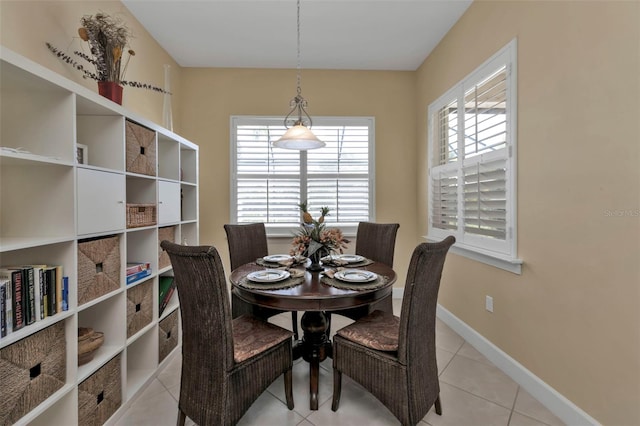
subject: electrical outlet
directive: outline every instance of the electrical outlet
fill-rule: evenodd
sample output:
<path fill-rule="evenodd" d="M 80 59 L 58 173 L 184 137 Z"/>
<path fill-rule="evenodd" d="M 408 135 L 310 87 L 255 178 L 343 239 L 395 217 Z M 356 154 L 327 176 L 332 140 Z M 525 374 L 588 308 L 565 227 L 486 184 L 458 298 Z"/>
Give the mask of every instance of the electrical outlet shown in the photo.
<path fill-rule="evenodd" d="M 487 295 L 486 298 L 485 303 L 485 307 L 487 311 L 493 313 L 493 299 L 492 297 Z"/>

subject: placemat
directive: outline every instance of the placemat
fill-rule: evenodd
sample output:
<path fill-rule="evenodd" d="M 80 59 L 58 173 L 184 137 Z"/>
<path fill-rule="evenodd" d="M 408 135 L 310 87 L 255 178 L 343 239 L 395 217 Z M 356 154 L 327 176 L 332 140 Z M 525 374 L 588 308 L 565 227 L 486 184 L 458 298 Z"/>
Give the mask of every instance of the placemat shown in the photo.
<path fill-rule="evenodd" d="M 339 289 L 360 291 L 373 290 L 383 287 L 390 281 L 388 277 L 379 275 L 377 279 L 373 281 L 365 283 L 352 283 L 339 280 L 323 275 L 321 278 L 321 282 L 326 285 L 329 285 Z"/>
<path fill-rule="evenodd" d="M 294 287 L 301 284 L 305 282 L 304 272 L 301 276 L 293 277 L 288 278 L 284 280 L 271 283 L 264 283 L 256 282 L 249 280 L 246 276 L 241 279 L 237 285 L 248 289 L 259 290 L 273 290 L 284 289 Z"/>
<path fill-rule="evenodd" d="M 325 265 L 341 267 L 350 268 L 356 268 L 370 265 L 374 263 L 374 261 L 369 259 L 364 258 L 366 259 L 364 260 L 359 262 L 351 263 L 337 262 L 329 261 L 327 262 L 323 261 L 322 264 Z"/>
<path fill-rule="evenodd" d="M 274 262 L 268 262 L 266 261 L 262 258 L 258 258 L 255 262 L 257 265 L 262 266 L 268 268 L 281 268 L 287 266 L 287 265 L 282 264 Z M 290 267 L 294 267 L 298 265 L 304 264 L 306 261 L 306 257 L 303 261 L 299 262 L 293 262 L 292 264 L 288 265 Z"/>

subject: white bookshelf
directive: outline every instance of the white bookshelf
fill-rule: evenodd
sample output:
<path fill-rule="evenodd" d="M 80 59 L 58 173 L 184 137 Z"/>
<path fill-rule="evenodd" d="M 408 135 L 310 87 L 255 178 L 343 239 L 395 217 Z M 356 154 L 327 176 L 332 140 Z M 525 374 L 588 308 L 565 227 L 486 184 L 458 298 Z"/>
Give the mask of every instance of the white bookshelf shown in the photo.
<path fill-rule="evenodd" d="M 158 305 L 160 275 L 173 275 L 170 266 L 159 270 L 158 227 L 175 226 L 175 241 L 194 245 L 199 243 L 198 192 L 198 146 L 148 120 L 130 113 L 120 106 L 5 48 L 0 47 L 0 179 L 0 261 L 1 265 L 32 264 L 62 265 L 69 282 L 69 310 L 43 319 L 0 338 L 0 350 L 57 323 L 64 323 L 66 347 L 66 381 L 62 387 L 18 420 L 17 424 L 78 424 L 78 384 L 92 375 L 117 355 L 121 355 L 122 405 L 106 423 L 113 423 L 136 395 L 154 378 L 160 365 L 167 362 L 167 358 L 159 362 L 158 322 L 180 308 L 176 291 L 160 319 Z M 120 287 L 83 304 L 78 305 L 78 245 L 87 238 L 118 236 L 120 251 Z M 156 136 L 156 175 L 150 176 L 126 171 L 126 119 L 153 130 Z M 127 289 L 152 281 L 153 321 L 127 338 Z M 90 327 L 105 334 L 105 341 L 89 363 L 77 366 L 77 327 Z M 126 227 L 126 203 L 156 204 L 158 224 L 135 228 Z M 127 286 L 125 267 L 128 262 L 150 262 L 153 274 Z M 80 165 L 76 160 L 77 146 L 85 147 L 85 161 Z"/>

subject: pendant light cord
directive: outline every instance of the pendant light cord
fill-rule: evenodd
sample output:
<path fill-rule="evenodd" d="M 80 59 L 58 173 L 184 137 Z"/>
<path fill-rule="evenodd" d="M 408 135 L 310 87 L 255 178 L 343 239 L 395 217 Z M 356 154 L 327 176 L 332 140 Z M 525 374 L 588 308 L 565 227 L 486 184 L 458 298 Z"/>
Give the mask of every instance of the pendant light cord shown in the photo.
<path fill-rule="evenodd" d="M 301 96 L 301 64 L 300 43 L 300 0 L 297 0 L 297 94 Z"/>

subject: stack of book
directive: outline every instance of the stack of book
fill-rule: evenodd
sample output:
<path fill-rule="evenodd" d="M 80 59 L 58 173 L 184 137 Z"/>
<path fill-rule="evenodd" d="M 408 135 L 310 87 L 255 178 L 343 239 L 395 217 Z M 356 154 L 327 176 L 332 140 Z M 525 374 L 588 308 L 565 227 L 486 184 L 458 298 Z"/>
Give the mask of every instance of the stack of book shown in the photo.
<path fill-rule="evenodd" d="M 68 277 L 64 276 L 62 266 L 38 265 L 0 266 L 0 337 L 4 337 L 12 332 L 61 312 L 68 310 Z"/>
<path fill-rule="evenodd" d="M 159 316 L 160 316 L 168 304 L 172 297 L 176 287 L 174 277 L 170 276 L 159 276 Z"/>
<path fill-rule="evenodd" d="M 135 262 L 133 263 L 128 263 L 126 271 L 126 281 L 127 285 L 128 285 L 143 279 L 151 275 L 152 272 L 150 262 Z"/>

